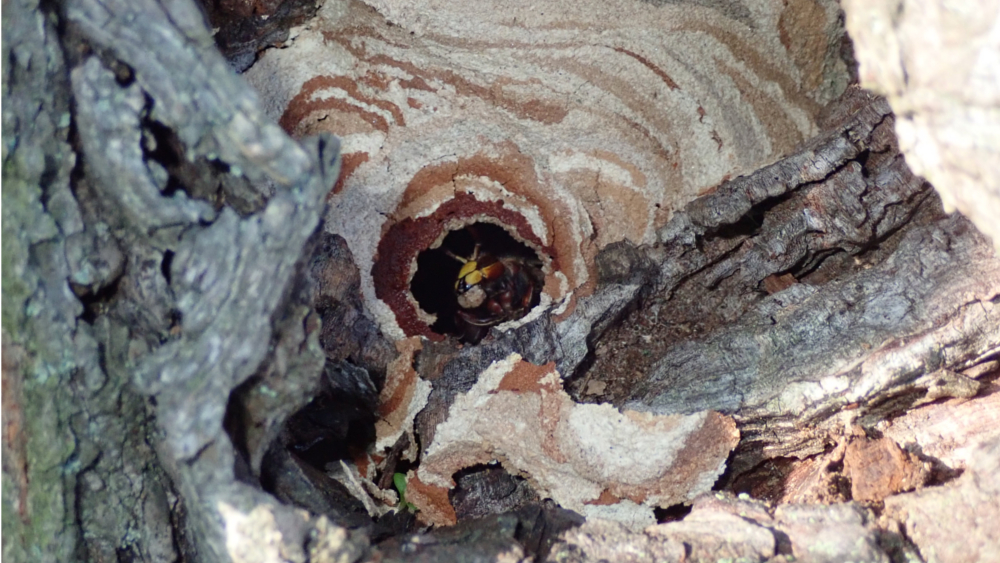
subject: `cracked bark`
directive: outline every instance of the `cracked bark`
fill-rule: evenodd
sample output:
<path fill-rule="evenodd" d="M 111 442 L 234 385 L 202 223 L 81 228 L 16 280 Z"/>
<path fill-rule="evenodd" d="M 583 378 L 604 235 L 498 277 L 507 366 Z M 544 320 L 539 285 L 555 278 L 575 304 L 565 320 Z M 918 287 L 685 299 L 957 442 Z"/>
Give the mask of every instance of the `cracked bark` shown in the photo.
<path fill-rule="evenodd" d="M 294 279 L 306 243 L 318 224 L 323 197 L 339 173 L 337 140 L 323 137 L 299 145 L 261 117 L 253 97 L 215 49 L 198 7 L 189 3 L 77 2 L 58 12 L 34 2 L 18 2 L 4 12 L 4 34 L 15 33 L 15 22 L 35 21 L 5 43 L 5 56 L 13 63 L 4 83 L 4 188 L 5 298 L 4 346 L 22 361 L 4 365 L 4 382 L 15 381 L 21 396 L 4 398 L 23 413 L 18 422 L 20 464 L 9 471 L 21 486 L 4 506 L 4 555 L 54 561 L 75 559 L 228 560 L 224 530 L 216 520 L 220 506 L 267 508 L 288 540 L 306 532 L 306 517 L 233 480 L 232 448 L 221 427 L 229 392 L 256 371 L 264 358 L 282 347 L 281 337 L 295 340 L 296 358 L 319 357 L 321 361 L 289 366 L 306 380 L 317 375 L 323 360 L 314 336 L 280 321 L 296 313 Z M 156 127 L 173 133 L 193 166 L 210 163 L 233 179 L 213 177 L 218 197 L 243 203 L 244 218 L 230 207 L 189 199 L 182 190 L 166 196 L 168 173 L 151 153 L 171 139 L 156 135 Z M 125 253 L 125 267 L 111 268 L 101 254 Z M 79 257 L 74 248 L 100 250 Z M 74 235 L 88 244 L 72 245 Z"/>
<path fill-rule="evenodd" d="M 310 262 L 325 197 L 339 173 L 338 142 L 325 136 L 298 144 L 263 116 L 252 93 L 218 52 L 197 6 L 184 2 L 75 0 L 60 6 L 13 0 L 4 9 L 3 286 L 3 554 L 15 560 L 267 560 L 269 556 L 318 561 L 337 553 L 356 560 L 370 550 L 365 530 L 342 534 L 324 518 L 296 510 L 241 480 L 233 464 L 242 454 L 253 476 L 286 419 L 314 395 L 326 362 L 349 360 L 377 377 L 394 352 L 344 289 L 311 288 L 309 274 L 329 263 Z M 930 187 L 907 171 L 892 136 L 892 116 L 886 103 L 855 90 L 837 105 L 824 134 L 776 164 L 726 183 L 676 214 L 649 249 L 616 243 L 598 257 L 599 287 L 565 320 L 541 319 L 470 348 L 428 344 L 416 368 L 436 385 L 428 408 L 417 421 L 420 438 L 428 445 L 441 412 L 491 362 L 516 351 L 535 364 L 555 361 L 583 399 L 590 383 L 605 383 L 601 398 L 658 414 L 713 409 L 735 416 L 744 437 L 732 458 L 727 484 L 768 460 L 823 453 L 846 425 L 869 430 L 929 399 L 972 396 L 997 373 L 990 363 L 1000 349 L 1000 268 L 988 242 L 960 216 L 944 216 Z M 537 513 L 495 517 L 495 533 L 477 547 L 491 556 L 530 542 L 518 536 L 518 522 L 539 522 Z M 235 389 L 247 435 L 230 440 L 223 423 Z M 639 354 L 630 364 L 643 378 L 607 369 L 614 346 Z M 460 529 L 438 539 L 439 557 L 454 556 L 468 536 Z M 261 535 L 258 554 L 247 554 L 231 541 L 235 530 Z M 388 558 L 401 558 L 413 547 L 400 539 L 377 548 Z M 320 257 L 347 251 L 326 239 Z M 170 188 L 181 177 L 188 190 Z"/>

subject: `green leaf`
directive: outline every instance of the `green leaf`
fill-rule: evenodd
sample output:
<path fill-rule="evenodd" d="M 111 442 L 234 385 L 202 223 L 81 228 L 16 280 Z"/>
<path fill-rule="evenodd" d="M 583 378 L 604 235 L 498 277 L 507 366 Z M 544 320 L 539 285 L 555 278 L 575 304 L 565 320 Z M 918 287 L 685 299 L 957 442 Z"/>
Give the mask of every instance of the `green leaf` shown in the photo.
<path fill-rule="evenodd" d="M 393 482 L 395 487 L 399 493 L 401 502 L 406 502 L 402 500 L 404 497 L 406 489 L 406 478 L 404 474 L 396 472 L 393 476 Z"/>
<path fill-rule="evenodd" d="M 393 483 L 399 494 L 399 509 L 408 511 L 412 513 L 418 509 L 411 503 L 407 502 L 405 498 L 406 484 L 406 476 L 402 473 L 396 472 L 393 476 Z"/>

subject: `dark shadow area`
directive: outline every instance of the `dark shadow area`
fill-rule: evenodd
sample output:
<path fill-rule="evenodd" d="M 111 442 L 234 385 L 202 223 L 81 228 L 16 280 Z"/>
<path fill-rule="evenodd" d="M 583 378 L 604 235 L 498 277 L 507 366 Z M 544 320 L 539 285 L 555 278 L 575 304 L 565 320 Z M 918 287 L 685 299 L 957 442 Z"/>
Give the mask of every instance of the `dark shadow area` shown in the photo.
<path fill-rule="evenodd" d="M 320 391 L 312 401 L 289 418 L 285 425 L 283 433 L 288 449 L 304 461 L 321 470 L 326 468 L 328 464 L 343 460 L 350 460 L 362 454 L 375 439 L 375 423 L 377 419 L 377 396 L 372 385 L 370 390 L 333 385 L 326 376 Z"/>
<path fill-rule="evenodd" d="M 665 508 L 654 508 L 654 513 L 657 523 L 661 524 L 663 523 L 681 521 L 691 512 L 692 508 L 690 505 L 680 504 L 676 504 Z"/>
<path fill-rule="evenodd" d="M 75 284 L 70 283 L 71 288 L 77 296 L 83 306 L 84 310 L 80 318 L 85 323 L 91 324 L 110 307 L 118 292 L 119 286 L 122 276 L 120 276 L 111 283 L 94 291 L 89 288 Z"/>

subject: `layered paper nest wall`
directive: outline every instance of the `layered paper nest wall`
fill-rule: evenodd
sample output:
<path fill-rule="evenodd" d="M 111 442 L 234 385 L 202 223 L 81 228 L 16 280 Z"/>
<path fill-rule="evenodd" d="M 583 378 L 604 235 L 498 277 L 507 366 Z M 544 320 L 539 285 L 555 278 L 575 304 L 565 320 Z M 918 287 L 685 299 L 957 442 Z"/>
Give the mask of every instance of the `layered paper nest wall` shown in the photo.
<path fill-rule="evenodd" d="M 418 252 L 439 244 L 448 231 L 478 221 L 497 224 L 540 254 L 546 275 L 541 305 L 524 323 L 547 309 L 563 315 L 593 289 L 594 255 L 612 242 L 652 243 L 674 210 L 722 182 L 772 162 L 815 133 L 817 112 L 846 88 L 849 73 L 840 56 L 842 35 L 837 3 L 801 0 L 779 3 L 748 0 L 744 2 L 580 1 L 482 3 L 478 2 L 375 0 L 369 2 L 329 3 L 281 49 L 268 50 L 246 75 L 275 119 L 296 137 L 326 131 L 343 138 L 343 175 L 328 198 L 327 229 L 346 238 L 361 273 L 365 303 L 388 336 L 442 338 L 428 328 L 434 317 L 421 310 L 409 291 Z"/>

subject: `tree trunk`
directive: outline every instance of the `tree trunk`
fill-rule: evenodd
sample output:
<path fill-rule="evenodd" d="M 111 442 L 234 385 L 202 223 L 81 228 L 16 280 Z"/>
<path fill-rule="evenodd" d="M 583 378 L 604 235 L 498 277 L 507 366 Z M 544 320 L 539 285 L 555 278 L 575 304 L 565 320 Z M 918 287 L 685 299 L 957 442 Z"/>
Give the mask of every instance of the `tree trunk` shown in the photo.
<path fill-rule="evenodd" d="M 775 15 L 750 2 L 719 12 L 701 4 L 637 3 L 620 23 L 587 4 L 570 20 L 523 19 L 494 12 L 416 13 L 392 2 L 246 3 L 139 0 L 10 1 L 3 12 L 3 555 L 14 561 L 332 561 L 532 557 L 589 561 L 637 552 L 662 560 L 769 559 L 806 554 L 826 536 L 837 540 L 843 558 L 972 560 L 997 547 L 996 534 L 972 528 L 975 541 L 961 547 L 935 530 L 946 510 L 959 524 L 975 514 L 998 516 L 995 423 L 1000 336 L 1000 265 L 989 241 L 960 215 L 946 215 L 932 187 L 908 170 L 895 140 L 895 117 L 887 102 L 852 85 L 836 4 L 794 2 Z M 476 222 L 497 226 L 539 259 L 538 306 L 462 343 L 438 326 L 412 287 L 423 252 Z M 560 429 L 580 418 L 638 427 L 636 442 L 624 474 L 664 451 L 677 452 L 647 481 L 593 474 L 600 454 L 554 430 L 532 442 L 502 425 Z M 651 54 L 614 31 L 665 14 L 678 18 L 676 41 Z M 406 497 L 424 523 L 462 523 L 416 534 L 391 483 L 410 469 Z M 562 25 L 577 25 L 575 52 L 601 47 L 594 59 L 562 56 Z M 719 475 L 714 490 L 750 494 L 758 500 L 703 496 Z M 689 56 L 705 64 L 705 73 L 668 66 Z M 694 505 L 685 519 L 663 524 L 680 505 Z M 496 67 L 475 56 L 507 48 Z M 451 299 L 455 275 L 433 281 Z M 319 444 L 351 451 L 318 459 Z M 531 61 L 527 71 L 504 66 L 519 55 Z"/>

